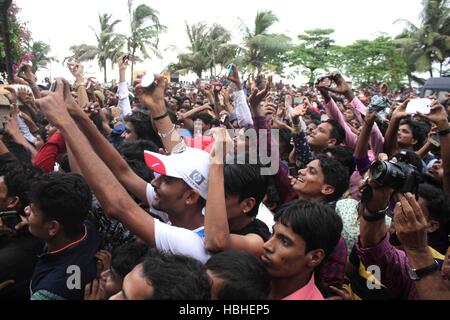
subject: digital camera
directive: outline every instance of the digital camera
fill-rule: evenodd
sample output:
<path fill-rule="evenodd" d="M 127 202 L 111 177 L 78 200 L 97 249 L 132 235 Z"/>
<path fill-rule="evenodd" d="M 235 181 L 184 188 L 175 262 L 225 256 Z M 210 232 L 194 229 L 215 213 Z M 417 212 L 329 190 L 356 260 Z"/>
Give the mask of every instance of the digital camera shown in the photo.
<path fill-rule="evenodd" d="M 372 164 L 370 168 L 370 174 L 373 180 L 383 187 L 389 187 L 400 193 L 416 193 L 418 186 L 422 181 L 420 172 L 416 167 L 406 162 L 405 159 L 406 154 L 403 150 L 398 157 L 397 162 L 393 161 L 378 161 Z"/>

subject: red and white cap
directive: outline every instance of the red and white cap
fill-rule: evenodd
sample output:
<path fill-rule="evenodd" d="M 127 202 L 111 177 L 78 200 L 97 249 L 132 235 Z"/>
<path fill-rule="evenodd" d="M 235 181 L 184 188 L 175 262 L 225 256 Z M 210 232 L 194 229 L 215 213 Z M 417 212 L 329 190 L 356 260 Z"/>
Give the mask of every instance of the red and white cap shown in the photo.
<path fill-rule="evenodd" d="M 147 165 L 150 169 L 159 174 L 175 178 L 181 179 L 193 189 L 197 191 L 203 199 L 207 200 L 210 158 L 210 154 L 202 150 L 188 147 L 183 153 L 173 154 L 168 156 L 148 151 L 145 151 L 144 157 Z"/>

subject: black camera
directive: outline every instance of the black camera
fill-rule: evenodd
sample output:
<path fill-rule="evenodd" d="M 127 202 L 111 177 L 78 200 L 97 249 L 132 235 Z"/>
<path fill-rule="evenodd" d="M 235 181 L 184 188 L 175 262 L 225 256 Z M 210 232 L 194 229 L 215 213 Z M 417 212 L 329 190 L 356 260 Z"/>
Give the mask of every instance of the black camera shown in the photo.
<path fill-rule="evenodd" d="M 372 164 L 370 168 L 370 172 L 371 178 L 383 187 L 389 187 L 400 193 L 416 193 L 418 186 L 422 181 L 420 172 L 416 167 L 404 161 L 405 154 L 401 153 L 398 157 L 398 162 L 390 161 L 378 161 Z"/>

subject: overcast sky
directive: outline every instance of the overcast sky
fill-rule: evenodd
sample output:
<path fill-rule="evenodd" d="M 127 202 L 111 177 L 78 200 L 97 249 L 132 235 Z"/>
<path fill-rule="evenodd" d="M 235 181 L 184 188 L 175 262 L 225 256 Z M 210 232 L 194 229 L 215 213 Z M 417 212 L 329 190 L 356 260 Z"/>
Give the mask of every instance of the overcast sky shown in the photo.
<path fill-rule="evenodd" d="M 220 23 L 232 32 L 236 44 L 240 41 L 239 27 L 241 18 L 248 27 L 252 28 L 257 11 L 270 9 L 279 17 L 279 21 L 270 31 L 287 33 L 292 39 L 297 40 L 297 36 L 306 29 L 317 28 L 332 28 L 336 30 L 334 38 L 339 45 L 347 45 L 358 39 L 373 39 L 382 31 L 394 36 L 402 30 L 402 24 L 392 24 L 398 19 L 407 19 L 417 24 L 421 7 L 421 0 L 314 0 L 310 1 L 300 0 L 228 0 L 224 1 L 204 0 L 146 0 L 134 0 L 134 6 L 144 3 L 159 11 L 161 23 L 169 28 L 167 33 L 161 35 L 160 47 L 164 57 L 163 61 L 156 60 L 147 62 L 137 69 L 160 71 L 169 63 L 176 61 L 176 52 L 163 50 L 173 45 L 184 51 L 188 43 L 185 33 L 184 21 L 190 24 L 201 21 Z M 69 46 L 83 43 L 95 45 L 96 41 L 90 26 L 98 30 L 98 13 L 111 13 L 114 18 L 122 20 L 116 29 L 118 33 L 128 34 L 128 20 L 127 0 L 78 0 L 74 1 L 62 0 L 16 0 L 17 5 L 22 9 L 19 16 L 21 20 L 27 23 L 34 40 L 40 40 L 50 44 L 52 49 L 51 54 L 61 61 L 69 54 Z M 51 67 L 52 75 L 70 77 L 63 64 L 53 62 Z M 100 79 L 104 79 L 96 64 L 92 63 L 87 70 Z M 112 70 L 108 67 L 108 80 L 118 78 L 116 70 Z M 43 70 L 37 76 L 48 76 L 51 70 Z"/>

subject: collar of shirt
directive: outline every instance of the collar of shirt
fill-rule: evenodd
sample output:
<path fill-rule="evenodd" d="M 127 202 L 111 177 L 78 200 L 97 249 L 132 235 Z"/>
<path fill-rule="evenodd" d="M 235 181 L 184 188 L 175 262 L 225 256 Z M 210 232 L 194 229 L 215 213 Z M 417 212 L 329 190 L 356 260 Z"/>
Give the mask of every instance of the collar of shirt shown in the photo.
<path fill-rule="evenodd" d="M 318 288 L 316 287 L 314 277 L 315 279 L 314 274 L 313 274 L 309 283 L 300 289 L 282 300 L 324 300 L 324 299 Z"/>

